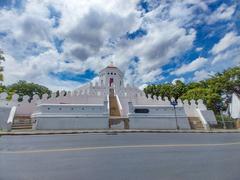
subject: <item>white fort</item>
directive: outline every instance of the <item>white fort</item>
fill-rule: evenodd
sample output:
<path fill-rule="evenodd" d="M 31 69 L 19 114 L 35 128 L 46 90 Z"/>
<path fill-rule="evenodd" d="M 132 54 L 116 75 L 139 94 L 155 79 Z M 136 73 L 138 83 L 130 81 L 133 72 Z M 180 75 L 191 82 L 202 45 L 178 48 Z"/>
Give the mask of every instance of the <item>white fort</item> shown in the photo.
<path fill-rule="evenodd" d="M 112 64 L 111 64 L 99 72 L 99 81 L 95 83 L 90 83 L 67 93 L 63 92 L 57 97 L 55 92 L 49 99 L 47 94 L 40 99 L 36 94 L 30 103 L 28 96 L 24 96 L 22 102 L 17 102 L 18 96 L 15 94 L 10 102 L 6 100 L 6 93 L 0 94 L 1 106 L 10 107 L 10 115 L 7 121 L 3 126 L 11 129 L 18 120 L 22 118 L 31 118 L 32 128 L 41 130 L 46 129 L 103 129 L 107 128 L 156 129 L 188 129 L 200 127 L 207 129 L 209 125 L 216 124 L 215 116 L 212 111 L 208 110 L 201 99 L 197 101 L 193 100 L 189 101 L 191 102 L 178 100 L 176 108 L 173 107 L 168 99 L 147 98 L 143 91 L 136 87 L 124 84 L 124 73 Z"/>

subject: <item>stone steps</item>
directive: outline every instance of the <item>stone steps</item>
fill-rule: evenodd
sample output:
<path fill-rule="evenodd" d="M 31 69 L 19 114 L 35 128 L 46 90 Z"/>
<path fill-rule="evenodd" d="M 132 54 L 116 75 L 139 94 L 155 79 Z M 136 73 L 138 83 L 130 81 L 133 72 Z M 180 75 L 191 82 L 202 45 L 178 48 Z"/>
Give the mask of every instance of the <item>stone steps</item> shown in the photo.
<path fill-rule="evenodd" d="M 120 116 L 120 112 L 117 101 L 116 96 L 111 96 L 109 97 L 110 105 L 110 116 Z"/>
<path fill-rule="evenodd" d="M 117 125 L 121 123 L 122 122 L 124 122 L 124 129 L 128 129 L 129 127 L 129 119 L 126 117 L 121 117 L 121 115 L 117 100 L 116 96 L 114 94 L 114 90 L 112 89 L 110 89 L 109 96 L 110 110 L 109 127 L 110 129 L 112 125 Z"/>
<path fill-rule="evenodd" d="M 191 129 L 204 129 L 203 125 L 202 124 L 202 123 L 198 117 L 188 117 L 188 118 L 190 125 Z"/>
<path fill-rule="evenodd" d="M 12 128 L 13 130 L 28 129 L 32 129 L 32 124 L 31 120 L 29 116 L 19 116 L 15 117 L 13 121 Z"/>

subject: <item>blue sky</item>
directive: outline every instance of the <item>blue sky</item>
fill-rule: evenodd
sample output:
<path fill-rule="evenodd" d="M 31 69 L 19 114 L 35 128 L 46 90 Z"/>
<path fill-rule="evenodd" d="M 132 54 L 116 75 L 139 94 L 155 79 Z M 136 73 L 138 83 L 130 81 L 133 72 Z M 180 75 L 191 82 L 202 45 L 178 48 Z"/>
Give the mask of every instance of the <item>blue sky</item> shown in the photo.
<path fill-rule="evenodd" d="M 132 0 L 128 2 L 121 0 L 112 1 L 104 0 L 100 1 L 96 0 L 71 0 L 67 1 L 51 0 L 30 0 L 0 0 L 0 47 L 5 53 L 6 58 L 5 67 L 5 84 L 10 84 L 19 80 L 25 80 L 41 84 L 53 89 L 73 89 L 91 81 L 96 81 L 98 72 L 112 61 L 125 73 L 125 82 L 141 87 L 148 85 L 146 84 L 169 82 L 179 79 L 185 82 L 198 81 L 205 79 L 216 72 L 220 72 L 227 68 L 239 65 L 240 61 L 240 6 L 238 1 L 202 0 L 180 0 L 172 1 L 142 0 Z"/>

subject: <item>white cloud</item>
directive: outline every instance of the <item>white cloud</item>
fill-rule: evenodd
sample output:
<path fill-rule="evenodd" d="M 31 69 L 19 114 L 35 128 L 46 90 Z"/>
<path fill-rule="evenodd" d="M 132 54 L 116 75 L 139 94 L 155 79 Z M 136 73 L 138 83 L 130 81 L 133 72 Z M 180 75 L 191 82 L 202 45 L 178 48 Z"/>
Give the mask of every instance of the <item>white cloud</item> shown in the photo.
<path fill-rule="evenodd" d="M 240 63 L 240 36 L 236 35 L 238 34 L 234 32 L 229 32 L 216 44 L 215 44 L 211 50 L 213 56 L 211 64 L 215 66 L 216 69 L 216 64 L 219 68 L 221 67 L 225 69 L 225 68 L 233 66 Z M 226 63 L 227 61 L 227 65 Z"/>
<path fill-rule="evenodd" d="M 200 47 L 196 48 L 196 51 L 199 52 L 203 50 L 203 47 Z"/>
<path fill-rule="evenodd" d="M 240 63 L 240 46 L 237 46 L 237 47 L 230 49 L 227 50 L 221 53 L 220 53 L 213 57 L 212 64 L 213 65 L 216 67 L 216 65 L 224 67 L 222 69 L 236 65 Z"/>
<path fill-rule="evenodd" d="M 238 35 L 234 32 L 230 32 L 226 34 L 218 43 L 214 45 L 211 51 L 214 55 L 215 55 L 225 50 L 231 46 L 234 45 L 240 44 L 240 36 L 236 36 Z"/>
<path fill-rule="evenodd" d="M 79 86 L 81 84 L 80 83 L 72 81 L 64 81 L 57 79 L 53 78 L 48 75 L 49 71 L 53 71 L 58 68 L 58 62 L 53 60 L 56 56 L 56 53 L 52 51 L 50 55 L 48 51 L 48 54 L 46 54 L 39 57 L 26 60 L 22 62 L 17 61 L 12 57 L 8 55 L 5 55 L 6 59 L 7 59 L 4 63 L 5 69 L 4 74 L 4 78 L 8 80 L 4 83 L 7 85 L 11 84 L 17 81 L 18 80 L 25 80 L 30 82 L 34 82 L 51 88 L 53 90 L 70 90 L 75 88 Z M 52 57 L 51 63 L 49 63 L 49 57 Z"/>
<path fill-rule="evenodd" d="M 207 20 L 208 24 L 212 24 L 220 20 L 227 20 L 231 19 L 232 16 L 235 11 L 236 6 L 235 5 L 229 6 L 225 5 L 227 4 L 222 4 L 219 8 L 212 13 L 208 18 L 207 16 Z"/>
<path fill-rule="evenodd" d="M 194 81 L 200 81 L 208 78 L 215 73 L 212 72 L 210 73 L 205 70 L 202 70 L 194 72 L 193 82 Z"/>
<path fill-rule="evenodd" d="M 61 81 L 49 76 L 49 72 L 55 72 L 70 71 L 74 73 L 82 73 L 87 69 L 91 69 L 97 72 L 108 64 L 111 60 L 125 72 L 126 76 L 126 81 L 131 84 L 134 83 L 139 86 L 144 84 L 149 81 L 161 80 L 162 66 L 168 64 L 172 59 L 181 55 L 186 51 L 192 48 L 196 35 L 196 31 L 188 27 L 193 23 L 197 23 L 195 11 L 200 10 L 205 12 L 209 10 L 207 6 L 213 0 L 205 1 L 197 0 L 175 1 L 160 1 L 162 2 L 151 1 L 152 11 L 142 16 L 141 12 L 137 11 L 137 6 L 138 0 L 131 0 L 127 3 L 121 0 L 112 1 L 106 0 L 71 0 L 67 1 L 51 0 L 33 0 L 26 2 L 26 7 L 20 12 L 14 11 L 0 10 L 0 23 L 5 25 L 0 27 L 0 31 L 8 32 L 8 35 L 1 40 L 0 45 L 8 56 L 9 60 L 6 64 L 8 71 L 6 74 L 6 83 L 9 84 L 18 80 L 23 79 L 43 84 L 51 88 L 74 88 L 75 85 L 79 86 L 81 83 L 69 81 Z M 144 28 L 147 32 L 147 35 L 134 40 L 129 40 L 125 38 L 126 32 L 133 32 L 140 27 Z M 52 6 L 61 13 L 58 27 L 53 27 L 54 21 L 49 18 L 50 13 L 48 7 Z M 55 36 L 65 40 L 63 46 L 63 53 L 59 54 L 56 50 L 53 44 L 53 37 Z M 185 70 L 189 72 L 196 70 L 196 66 L 201 66 L 201 62 L 196 62 L 191 65 L 184 65 Z M 138 56 L 140 60 L 133 64 L 134 70 L 130 69 L 131 60 L 134 56 Z M 36 43 L 35 54 L 31 54 L 27 49 L 31 48 L 32 43 Z M 71 63 L 64 63 L 65 59 L 69 60 Z M 184 73 L 179 70 L 177 74 Z M 107 56 L 103 60 L 101 56 Z M 22 69 L 19 72 L 15 69 Z"/>
<path fill-rule="evenodd" d="M 149 85 L 147 84 L 141 84 L 143 85 L 139 86 L 139 89 L 142 90 Z"/>
<path fill-rule="evenodd" d="M 181 67 L 171 73 L 171 74 L 176 75 L 180 75 L 190 72 L 192 72 L 202 67 L 207 63 L 207 59 L 202 57 L 200 57 L 196 59 L 191 62 L 192 63 L 182 65 Z"/>

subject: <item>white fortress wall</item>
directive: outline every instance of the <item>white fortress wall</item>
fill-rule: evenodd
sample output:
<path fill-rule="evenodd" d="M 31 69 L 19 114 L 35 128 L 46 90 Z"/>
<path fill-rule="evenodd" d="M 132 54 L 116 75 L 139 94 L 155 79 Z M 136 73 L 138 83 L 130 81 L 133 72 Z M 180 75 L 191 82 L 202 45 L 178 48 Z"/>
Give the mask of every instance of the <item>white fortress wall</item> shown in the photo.
<path fill-rule="evenodd" d="M 216 125 L 217 123 L 216 118 L 213 111 L 211 110 L 207 110 L 207 107 L 204 105 L 203 100 L 200 99 L 196 101 L 195 100 L 191 100 L 190 102 L 186 100 L 183 101 L 185 111 L 188 117 L 198 117 L 202 123 L 205 129 L 208 129 L 209 127 L 209 125 Z"/>
<path fill-rule="evenodd" d="M 1 107 L 0 110 L 0 129 L 5 130 L 3 131 L 7 131 L 11 129 L 12 119 L 12 114 L 16 113 L 14 112 L 16 107 L 14 106 L 12 107 Z"/>
<path fill-rule="evenodd" d="M 108 121 L 109 113 L 108 104 L 106 100 L 103 104 L 87 104 L 89 105 L 83 104 L 44 104 L 38 105 L 36 112 L 32 115 L 33 123 L 34 121 L 33 128 L 35 129 L 39 129 L 43 130 L 48 129 L 85 129 L 108 128 Z"/>
<path fill-rule="evenodd" d="M 175 109 L 172 106 L 152 105 L 135 105 L 131 102 L 129 102 L 129 112 L 128 117 L 129 115 L 130 128 L 140 128 L 161 129 L 177 129 L 177 123 L 180 129 L 190 129 L 190 126 L 185 113 L 183 107 L 180 106 Z M 176 109 L 176 117 L 175 115 L 175 111 Z M 177 121 L 176 123 L 176 118 L 177 116 Z"/>
<path fill-rule="evenodd" d="M 92 93 L 89 94 L 88 92 L 74 93 L 69 92 L 64 96 L 65 92 L 64 91 L 60 92 L 60 93 L 58 97 L 56 97 L 56 93 L 53 93 L 50 98 L 48 98 L 48 94 L 44 94 L 41 99 L 40 99 L 38 95 L 34 95 L 31 101 L 29 96 L 25 96 L 23 97 L 23 101 L 19 102 L 18 101 L 19 96 L 16 94 L 13 95 L 11 100 L 7 100 L 7 94 L 5 93 L 1 93 L 0 96 L 0 106 L 4 106 L 9 107 L 15 106 L 17 107 L 16 111 L 16 115 L 19 116 L 29 116 L 36 110 L 36 106 L 42 103 L 55 104 L 103 104 L 103 103 L 106 98 L 106 96 L 102 93 L 100 93 L 96 92 L 96 94 Z"/>

